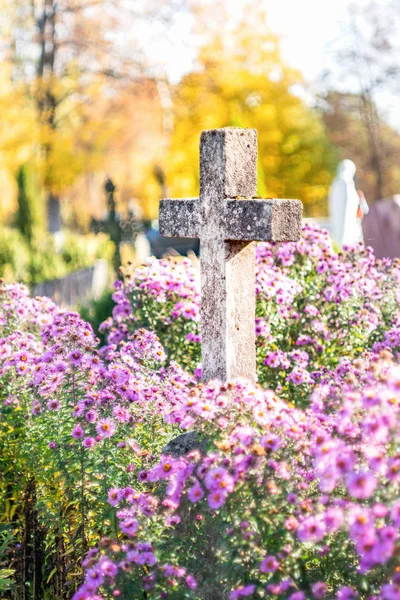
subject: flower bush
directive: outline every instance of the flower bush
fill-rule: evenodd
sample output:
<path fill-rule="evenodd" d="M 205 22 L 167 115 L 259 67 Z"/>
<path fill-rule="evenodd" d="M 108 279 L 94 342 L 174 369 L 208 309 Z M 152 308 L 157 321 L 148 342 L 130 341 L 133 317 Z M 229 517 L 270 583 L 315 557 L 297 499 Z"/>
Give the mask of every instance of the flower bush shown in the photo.
<path fill-rule="evenodd" d="M 306 226 L 303 240 L 296 244 L 260 244 L 257 248 L 257 314 L 256 319 L 259 386 L 241 381 L 200 384 L 198 271 L 186 260 L 153 260 L 116 285 L 114 312 L 102 326 L 109 340 L 101 347 L 90 326 L 78 314 L 60 310 L 48 299 L 31 298 L 23 285 L 0 285 L 0 591 L 8 599 L 93 600 L 119 598 L 230 600 L 245 597 L 283 600 L 344 599 L 392 600 L 400 597 L 399 434 L 400 371 L 396 363 L 400 345 L 398 263 L 376 261 L 370 251 L 360 247 L 336 256 L 325 233 L 314 226 Z M 170 443 L 177 435 L 186 432 L 185 444 Z"/>
<path fill-rule="evenodd" d="M 389 600 L 399 597 L 400 503 L 399 499 L 400 459 L 399 455 L 400 369 L 386 359 L 375 357 L 366 364 L 359 363 L 352 371 L 353 384 L 338 377 L 336 387 L 317 386 L 312 395 L 310 407 L 304 411 L 291 408 L 272 393 L 242 382 L 198 386 L 188 390 L 165 418 L 196 430 L 206 441 L 206 451 L 193 450 L 185 456 L 163 456 L 149 469 L 140 471 L 130 486 L 113 490 L 111 503 L 115 506 L 121 534 L 116 541 L 105 539 L 86 557 L 86 582 L 74 596 L 74 600 L 120 597 L 177 598 L 286 598 L 292 600 L 331 598 L 344 599 L 361 598 Z"/>
<path fill-rule="evenodd" d="M 117 351 L 109 352 L 103 361 L 90 326 L 76 314 L 60 311 L 50 300 L 30 298 L 25 286 L 5 285 L 0 289 L 0 370 L 1 384 L 0 453 L 1 457 L 0 502 L 3 522 L 8 524 L 7 531 L 18 542 L 13 550 L 7 545 L 8 563 L 16 574 L 16 591 L 25 585 L 24 579 L 35 579 L 37 588 L 54 579 L 54 594 L 62 594 L 62 588 L 74 585 L 89 543 L 107 533 L 116 533 L 115 517 L 107 500 L 110 487 L 126 483 L 129 472 L 159 453 L 172 429 L 161 420 L 166 396 L 172 402 L 179 385 L 191 381 L 177 365 L 172 364 L 166 369 L 162 367 L 164 353 L 154 334 L 140 330 Z M 38 564 L 46 547 L 46 564 L 44 569 Z"/>
<path fill-rule="evenodd" d="M 279 244 L 262 243 L 257 246 L 256 290 L 257 298 L 256 321 L 258 378 L 261 385 L 276 390 L 279 395 L 299 405 L 306 402 L 312 388 L 328 370 L 332 371 L 346 358 L 353 359 L 383 340 L 385 334 L 399 316 L 399 280 L 400 274 L 398 262 L 376 260 L 371 250 L 362 246 L 347 250 L 338 256 L 333 250 L 328 233 L 313 224 L 303 226 L 303 237 L 299 242 Z M 179 261 L 167 258 L 162 260 L 150 259 L 149 263 L 128 274 L 125 283 L 118 282 L 114 297 L 116 304 L 112 317 L 103 324 L 102 330 L 109 330 L 108 341 L 110 345 L 117 344 L 138 327 L 145 327 L 156 332 L 170 359 L 175 360 L 190 372 L 195 372 L 201 362 L 199 320 L 200 303 L 199 286 L 199 273 L 187 259 Z"/>

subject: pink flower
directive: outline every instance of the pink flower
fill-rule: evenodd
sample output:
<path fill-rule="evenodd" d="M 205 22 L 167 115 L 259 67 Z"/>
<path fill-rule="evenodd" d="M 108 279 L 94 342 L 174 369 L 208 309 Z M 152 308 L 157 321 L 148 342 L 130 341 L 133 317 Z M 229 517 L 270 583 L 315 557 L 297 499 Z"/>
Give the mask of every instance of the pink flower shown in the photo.
<path fill-rule="evenodd" d="M 249 596 L 253 594 L 256 588 L 255 584 L 251 584 L 244 586 L 240 586 L 237 588 L 231 591 L 229 595 L 229 600 L 236 600 L 242 597 L 244 597 Z"/>
<path fill-rule="evenodd" d="M 360 500 L 370 498 L 373 494 L 375 490 L 377 485 L 377 481 L 375 477 L 372 473 L 366 472 L 361 472 L 350 474 L 347 478 L 346 484 L 349 493 L 355 498 Z"/>
<path fill-rule="evenodd" d="M 197 404 L 193 407 L 195 412 L 205 419 L 209 420 L 213 419 L 216 413 L 216 406 L 212 404 L 212 403 L 208 401 L 204 401 Z"/>
<path fill-rule="evenodd" d="M 72 437 L 76 438 L 74 439 L 79 439 L 83 437 L 84 433 L 82 428 L 79 424 L 75 426 L 72 431 Z"/>
<path fill-rule="evenodd" d="M 386 516 L 389 512 L 388 507 L 381 503 L 377 503 L 373 505 L 372 509 L 373 513 L 377 518 L 381 518 Z"/>
<path fill-rule="evenodd" d="M 253 413 L 255 421 L 261 425 L 267 425 L 270 419 L 270 414 L 266 407 L 260 404 L 253 409 Z"/>
<path fill-rule="evenodd" d="M 282 354 L 279 352 L 269 352 L 264 360 L 264 364 L 271 367 L 272 368 L 277 368 L 280 366 L 281 362 L 280 355 Z"/>
<path fill-rule="evenodd" d="M 351 587 L 347 586 L 343 586 L 345 587 L 340 588 L 336 596 L 337 600 L 354 600 L 359 597 L 358 593 Z"/>
<path fill-rule="evenodd" d="M 325 526 L 319 518 L 312 516 L 305 519 L 300 525 L 297 531 L 297 535 L 301 542 L 318 542 L 325 536 L 326 530 Z"/>
<path fill-rule="evenodd" d="M 87 448 L 91 448 L 95 446 L 96 442 L 96 440 L 92 437 L 86 437 L 82 442 L 84 447 Z"/>
<path fill-rule="evenodd" d="M 69 356 L 71 362 L 74 366 L 78 366 L 81 364 L 83 356 L 81 352 L 79 350 L 75 350 L 71 352 Z"/>
<path fill-rule="evenodd" d="M 331 533 L 336 531 L 342 526 L 344 518 L 342 509 L 338 507 L 332 507 L 327 509 L 327 510 L 323 516 L 323 518 L 327 531 Z"/>
<path fill-rule="evenodd" d="M 289 531 L 294 531 L 299 527 L 299 523 L 295 516 L 290 515 L 285 521 L 285 528 Z"/>
<path fill-rule="evenodd" d="M 99 564 L 100 571 L 105 575 L 111 578 L 115 578 L 118 572 L 118 568 L 116 564 L 111 561 L 111 560 L 104 556 L 100 559 Z"/>
<path fill-rule="evenodd" d="M 163 456 L 160 461 L 160 463 L 149 472 L 149 476 L 150 480 L 167 479 L 171 477 L 176 471 L 176 467 L 174 459 L 170 457 L 165 457 Z"/>
<path fill-rule="evenodd" d="M 185 582 L 189 589 L 196 589 L 197 587 L 197 583 L 193 576 L 190 574 L 186 577 Z"/>
<path fill-rule="evenodd" d="M 110 419 L 105 418 L 107 419 L 103 419 L 99 420 L 96 426 L 96 430 L 98 434 L 105 438 L 107 438 L 112 437 L 112 436 L 115 432 L 116 428 L 115 423 Z"/>
<path fill-rule="evenodd" d="M 128 518 L 120 522 L 120 528 L 123 533 L 125 533 L 130 536 L 134 536 L 139 526 L 138 521 L 132 518 Z"/>
<path fill-rule="evenodd" d="M 279 567 L 279 563 L 276 558 L 276 557 L 272 555 L 268 556 L 264 559 L 263 560 L 260 565 L 260 572 L 265 573 L 271 573 L 275 572 L 278 568 Z"/>
<path fill-rule="evenodd" d="M 118 405 L 113 408 L 113 414 L 117 421 L 121 422 L 122 423 L 128 423 L 130 419 L 130 414 L 128 410 L 122 406 Z"/>
<path fill-rule="evenodd" d="M 312 585 L 312 591 L 313 595 L 316 600 L 323 600 L 327 592 L 327 585 L 323 582 L 320 581 L 313 584 Z"/>
<path fill-rule="evenodd" d="M 183 317 L 189 320 L 198 321 L 199 319 L 199 308 L 196 304 L 192 303 L 188 303 L 183 306 L 182 307 L 180 312 Z"/>
<path fill-rule="evenodd" d="M 300 385 L 304 383 L 310 383 L 311 381 L 311 377 L 307 370 L 301 367 L 295 367 L 293 370 L 287 377 L 288 380 L 297 385 Z"/>
<path fill-rule="evenodd" d="M 204 491 L 198 483 L 194 485 L 188 490 L 188 497 L 191 502 L 194 503 L 202 499 L 204 495 Z"/>
<path fill-rule="evenodd" d="M 58 400 L 54 399 L 51 399 L 47 404 L 47 408 L 52 411 L 58 411 L 60 408 L 60 404 Z"/>
<path fill-rule="evenodd" d="M 232 492 L 234 488 L 234 480 L 228 473 L 225 469 L 219 467 L 214 469 L 213 469 L 206 475 L 205 480 L 205 486 L 210 490 L 215 490 L 217 489 L 222 490 L 227 493 Z"/>
<path fill-rule="evenodd" d="M 117 506 L 123 497 L 124 495 L 124 491 L 118 488 L 111 488 L 108 493 L 108 503 L 112 506 Z"/>
<path fill-rule="evenodd" d="M 214 490 L 208 497 L 208 501 L 210 508 L 214 510 L 219 508 L 225 503 L 227 496 L 228 495 L 221 490 Z"/>
<path fill-rule="evenodd" d="M 267 450 L 269 450 L 273 452 L 277 450 L 280 447 L 281 443 L 279 436 L 272 434 L 268 435 L 266 435 L 261 438 L 261 445 Z"/>

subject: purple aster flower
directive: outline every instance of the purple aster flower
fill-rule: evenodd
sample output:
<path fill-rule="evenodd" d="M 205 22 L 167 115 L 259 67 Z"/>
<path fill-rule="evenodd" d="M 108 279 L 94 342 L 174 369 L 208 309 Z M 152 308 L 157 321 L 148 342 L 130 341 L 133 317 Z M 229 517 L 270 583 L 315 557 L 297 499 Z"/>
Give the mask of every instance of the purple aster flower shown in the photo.
<path fill-rule="evenodd" d="M 261 438 L 261 445 L 267 450 L 274 452 L 280 448 L 281 442 L 279 436 L 272 434 L 268 435 L 266 435 Z"/>
<path fill-rule="evenodd" d="M 373 494 L 375 490 L 377 485 L 377 481 L 375 477 L 372 473 L 366 472 L 355 473 L 349 474 L 346 481 L 347 489 L 351 496 L 360 500 L 370 498 Z"/>
<path fill-rule="evenodd" d="M 327 584 L 321 581 L 313 584 L 312 585 L 312 591 L 313 595 L 316 600 L 323 600 L 327 592 Z"/>
<path fill-rule="evenodd" d="M 174 526 L 178 525 L 181 521 L 181 517 L 178 515 L 169 515 L 166 520 L 166 525 L 170 526 Z"/>
<path fill-rule="evenodd" d="M 264 559 L 263 560 L 260 565 L 260 572 L 265 573 L 271 573 L 275 572 L 278 568 L 279 567 L 279 563 L 275 556 L 269 555 L 271 556 L 268 556 Z"/>
<path fill-rule="evenodd" d="M 96 426 L 96 430 L 98 434 L 105 438 L 107 438 L 112 437 L 112 436 L 115 432 L 116 428 L 115 424 L 111 419 L 105 418 L 107 419 L 103 419 L 99 420 Z"/>
<path fill-rule="evenodd" d="M 237 600 L 240 598 L 252 595 L 254 593 L 255 589 L 256 586 L 254 584 L 250 584 L 245 586 L 240 586 L 237 588 L 231 591 L 229 595 L 229 600 Z"/>
<path fill-rule="evenodd" d="M 91 448 L 95 446 L 96 442 L 96 440 L 92 437 L 86 437 L 82 442 L 84 447 L 87 448 Z"/>
<path fill-rule="evenodd" d="M 132 518 L 128 518 L 120 522 L 120 528 L 122 532 L 130 536 L 134 536 L 139 526 L 138 521 Z"/>
<path fill-rule="evenodd" d="M 82 403 L 78 403 L 74 408 L 72 412 L 73 417 L 76 418 L 82 416 L 84 412 L 84 406 Z"/>
<path fill-rule="evenodd" d="M 91 423 L 93 423 L 97 420 L 98 416 L 97 412 L 93 409 L 90 409 L 86 412 L 85 416 L 85 420 Z"/>
<path fill-rule="evenodd" d="M 111 578 L 115 578 L 118 572 L 118 568 L 116 564 L 114 563 L 108 558 L 104 556 L 100 560 L 98 565 L 101 572 L 105 575 Z"/>
<path fill-rule="evenodd" d="M 214 469 L 213 469 L 206 475 L 205 480 L 205 486 L 210 490 L 214 490 L 219 489 L 225 492 L 232 492 L 234 487 L 234 482 L 232 477 L 228 473 L 225 469 L 219 467 Z"/>
<path fill-rule="evenodd" d="M 381 503 L 377 503 L 373 505 L 372 510 L 374 515 L 379 518 L 385 517 L 388 514 L 389 510 L 387 506 Z"/>
<path fill-rule="evenodd" d="M 72 431 L 72 436 L 76 439 L 80 439 L 83 437 L 84 433 L 82 428 L 79 424 L 75 426 Z"/>
<path fill-rule="evenodd" d="M 400 527 L 400 500 L 396 500 L 393 504 L 390 511 L 390 516 L 393 522 L 396 527 Z"/>
<path fill-rule="evenodd" d="M 86 576 L 86 583 L 89 584 L 94 585 L 96 589 L 102 585 L 104 581 L 104 577 L 99 568 L 92 568 L 87 571 Z"/>
<path fill-rule="evenodd" d="M 91 592 L 88 591 L 85 587 L 86 586 L 82 586 L 72 597 L 72 600 L 89 600 L 93 597 Z"/>
<path fill-rule="evenodd" d="M 204 492 L 200 485 L 198 483 L 194 485 L 188 490 L 188 497 L 191 502 L 194 503 L 200 500 L 201 500 L 204 495 Z"/>
<path fill-rule="evenodd" d="M 58 400 L 54 399 L 50 400 L 49 400 L 47 404 L 47 408 L 52 411 L 58 411 L 60 408 L 60 404 Z"/>
<path fill-rule="evenodd" d="M 342 526 L 344 519 L 343 512 L 341 508 L 337 507 L 331 507 L 324 513 L 323 518 L 326 528 L 328 532 L 334 532 L 338 530 Z"/>
<path fill-rule="evenodd" d="M 124 491 L 119 488 L 111 488 L 108 493 L 108 503 L 112 506 L 117 506 L 122 499 L 124 495 Z"/>
<path fill-rule="evenodd" d="M 148 481 L 148 472 L 146 471 L 140 471 L 137 477 L 139 482 L 144 483 L 142 482 Z"/>
<path fill-rule="evenodd" d="M 326 528 L 323 522 L 319 519 L 313 516 L 305 519 L 300 525 L 297 531 L 298 538 L 303 542 L 317 542 L 321 540 L 324 536 L 326 532 Z"/>
<path fill-rule="evenodd" d="M 214 490 L 208 497 L 208 503 L 211 509 L 215 510 L 216 509 L 220 508 L 225 503 L 227 496 L 228 495 L 221 490 Z"/>
<path fill-rule="evenodd" d="M 81 364 L 83 357 L 82 353 L 78 350 L 73 350 L 69 355 L 70 362 L 75 366 L 79 366 Z"/>
<path fill-rule="evenodd" d="M 197 583 L 193 576 L 190 574 L 186 576 L 185 582 L 186 584 L 189 589 L 196 589 L 197 585 Z"/>
<path fill-rule="evenodd" d="M 345 587 L 340 588 L 337 594 L 336 599 L 339 600 L 354 600 L 358 598 L 358 594 L 353 588 L 348 586 L 343 586 Z"/>

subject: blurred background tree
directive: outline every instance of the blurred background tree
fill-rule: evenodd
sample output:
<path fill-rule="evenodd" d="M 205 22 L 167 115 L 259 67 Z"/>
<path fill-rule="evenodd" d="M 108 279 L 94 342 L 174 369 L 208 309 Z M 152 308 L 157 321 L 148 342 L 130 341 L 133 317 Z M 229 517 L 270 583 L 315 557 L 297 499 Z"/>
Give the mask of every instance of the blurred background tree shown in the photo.
<path fill-rule="evenodd" d="M 79 178 L 101 171 L 105 167 L 112 142 L 123 129 L 129 128 L 132 112 L 130 103 L 140 87 L 148 87 L 149 76 L 144 73 L 146 58 L 140 45 L 135 43 L 135 35 L 127 35 L 133 22 L 138 29 L 141 23 L 156 22 L 166 29 L 171 18 L 180 5 L 179 1 L 172 2 L 149 0 L 146 5 L 136 0 L 127 3 L 120 0 L 2 0 L 3 10 L 0 25 L 2 38 L 5 42 L 1 49 L 8 68 L 5 77 L 12 97 L 18 89 L 25 110 L 30 114 L 32 129 L 28 135 L 21 135 L 21 144 L 29 140 L 27 153 L 36 160 L 42 186 L 45 191 L 48 230 L 53 232 L 58 231 L 61 225 L 60 202 L 61 196 L 67 197 Z M 11 138 L 17 150 L 21 151 L 14 133 Z M 17 159 L 9 167 L 14 170 L 22 163 Z M 83 226 L 87 227 L 90 215 L 84 215 Z M 14 110 L 16 122 L 22 115 Z M 135 114 L 135 120 L 140 122 L 140 114 Z M 0 138 L 0 149 L 5 143 Z"/>
<path fill-rule="evenodd" d="M 42 206 L 42 226 L 54 233 L 62 224 L 77 232 L 88 233 L 92 217 L 103 218 L 106 208 L 102 187 L 107 174 L 117 183 L 117 210 L 124 215 L 135 202 L 143 208 L 145 217 L 156 218 L 159 197 L 167 193 L 176 196 L 195 195 L 198 190 L 198 140 L 201 129 L 233 125 L 259 129 L 259 195 L 298 197 L 304 202 L 306 216 L 327 215 L 326 196 L 339 159 L 352 158 L 358 165 L 358 185 L 364 189 L 370 201 L 399 191 L 400 175 L 397 161 L 400 135 L 382 109 L 382 97 L 399 93 L 398 36 L 399 3 L 387 0 L 384 10 L 375 0 L 363 5 L 363 11 L 352 8 L 332 54 L 329 70 L 313 89 L 282 57 L 280 39 L 271 29 L 260 2 L 195 0 L 41 0 L 0 0 L 1 13 L 0 26 L 0 108 L 5 126 L 0 131 L 0 183 L 3 191 L 0 215 L 2 226 L 16 224 L 21 167 L 34 169 Z"/>
<path fill-rule="evenodd" d="M 6 2 L 8 33 L 7 57 L 11 68 L 12 80 L 25 90 L 26 102 L 35 113 L 36 136 L 32 139 L 31 153 L 38 161 L 42 184 L 46 194 L 47 224 L 49 231 L 54 232 L 61 228 L 60 205 L 60 193 L 67 189 L 85 169 L 94 169 L 98 164 L 99 153 L 104 150 L 110 121 L 103 122 L 95 106 L 97 99 L 104 93 L 105 75 L 112 67 L 110 45 L 106 38 L 113 25 L 111 5 L 104 0 L 32 0 L 28 2 L 15 0 Z"/>
<path fill-rule="evenodd" d="M 385 198 L 398 193 L 400 189 L 400 137 L 398 132 L 381 117 L 379 117 L 379 127 L 376 131 L 376 144 L 371 144 L 371 136 L 375 135 L 366 125 L 364 113 L 366 103 L 358 93 L 348 93 L 331 91 L 323 97 L 323 118 L 331 143 L 335 145 L 342 158 L 351 158 L 356 162 L 357 168 L 356 178 L 358 187 L 362 188 L 369 202 Z M 376 115 L 380 114 L 375 104 L 369 110 Z"/>
<path fill-rule="evenodd" d="M 320 115 L 302 99 L 301 87 L 304 83 L 301 74 L 285 65 L 280 54 L 279 39 L 270 32 L 265 12 L 252 3 L 241 22 L 231 31 L 224 31 L 222 25 L 215 37 L 201 49 L 196 69 L 184 77 L 172 92 L 175 126 L 165 167 L 167 187 L 178 197 L 193 196 L 198 193 L 198 144 L 201 131 L 215 127 L 234 126 L 257 128 L 259 137 L 259 194 L 268 197 L 302 198 L 307 216 L 317 216 L 326 213 L 325 199 L 337 162 L 337 155 L 327 135 Z"/>
<path fill-rule="evenodd" d="M 400 90 L 399 34 L 400 26 L 400 5 L 396 0 L 385 3 L 377 0 L 369 0 L 362 4 L 351 3 L 348 8 L 347 18 L 342 25 L 342 34 L 330 48 L 334 61 L 330 68 L 322 72 L 321 79 L 327 91 L 323 96 L 324 121 L 328 129 L 330 140 L 340 149 L 342 157 L 352 158 L 359 167 L 358 180 L 370 203 L 400 192 L 400 166 L 398 160 L 400 144 L 399 133 L 388 123 L 394 112 L 392 100 L 398 98 Z"/>
<path fill-rule="evenodd" d="M 45 221 L 43 211 L 43 203 L 37 183 L 36 179 L 36 175 L 31 166 L 24 164 L 19 167 L 17 174 L 18 198 L 18 206 L 16 216 L 16 226 L 29 245 L 31 247 L 36 234 L 43 233 L 45 227 Z"/>

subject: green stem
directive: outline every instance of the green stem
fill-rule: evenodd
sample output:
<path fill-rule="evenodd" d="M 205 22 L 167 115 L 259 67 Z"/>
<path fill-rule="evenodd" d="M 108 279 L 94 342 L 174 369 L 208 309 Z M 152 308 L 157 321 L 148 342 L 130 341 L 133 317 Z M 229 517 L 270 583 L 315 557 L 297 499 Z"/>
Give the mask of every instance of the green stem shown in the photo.
<path fill-rule="evenodd" d="M 83 563 L 85 556 L 86 549 L 85 530 L 85 476 L 84 453 L 84 448 L 82 444 L 81 451 L 81 496 L 80 500 L 81 516 L 81 563 L 83 568 Z M 83 571 L 82 576 L 83 578 Z"/>

